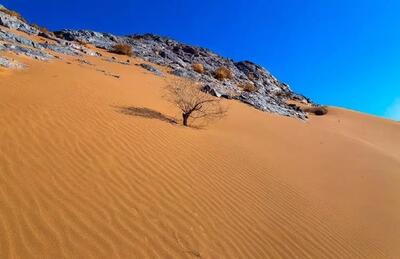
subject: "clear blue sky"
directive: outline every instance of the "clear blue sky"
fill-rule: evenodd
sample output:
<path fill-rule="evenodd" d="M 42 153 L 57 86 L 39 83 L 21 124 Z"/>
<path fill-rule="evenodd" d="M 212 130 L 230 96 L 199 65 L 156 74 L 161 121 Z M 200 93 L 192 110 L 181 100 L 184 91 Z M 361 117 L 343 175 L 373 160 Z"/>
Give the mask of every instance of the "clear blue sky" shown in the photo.
<path fill-rule="evenodd" d="M 90 29 L 124 35 L 128 34 L 149 32 L 168 36 L 187 43 L 206 47 L 218 53 L 236 60 L 251 60 L 264 66 L 281 80 L 288 83 L 293 89 L 310 97 L 319 103 L 345 107 L 380 116 L 390 117 L 400 121 L 400 0 L 392 0 L 228 0 L 211 1 L 168 0 L 116 0 L 112 1 L 90 0 L 0 0 L 5 6 L 19 11 L 30 21 L 55 30 L 63 28 Z"/>

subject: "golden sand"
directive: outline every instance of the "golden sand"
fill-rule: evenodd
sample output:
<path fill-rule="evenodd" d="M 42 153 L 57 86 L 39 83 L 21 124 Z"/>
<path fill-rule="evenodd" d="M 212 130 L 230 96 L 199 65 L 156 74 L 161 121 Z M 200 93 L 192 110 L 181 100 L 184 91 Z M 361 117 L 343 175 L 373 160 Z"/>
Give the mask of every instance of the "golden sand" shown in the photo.
<path fill-rule="evenodd" d="M 0 71 L 0 258 L 315 258 L 400 258 L 400 124 L 391 121 L 337 108 L 329 108 L 328 115 L 303 121 L 262 112 L 236 101 L 225 101 L 230 108 L 227 117 L 202 129 L 185 128 L 139 111 L 150 110 L 174 117 L 177 111 L 161 98 L 166 81 L 138 67 L 106 62 L 98 58 L 86 58 L 93 66 L 82 64 L 69 57 L 62 61 L 40 62 L 18 57 L 19 61 L 30 64 L 26 71 Z M 98 70 L 120 75 L 119 80 Z M 139 112 L 128 114 L 128 106 Z"/>

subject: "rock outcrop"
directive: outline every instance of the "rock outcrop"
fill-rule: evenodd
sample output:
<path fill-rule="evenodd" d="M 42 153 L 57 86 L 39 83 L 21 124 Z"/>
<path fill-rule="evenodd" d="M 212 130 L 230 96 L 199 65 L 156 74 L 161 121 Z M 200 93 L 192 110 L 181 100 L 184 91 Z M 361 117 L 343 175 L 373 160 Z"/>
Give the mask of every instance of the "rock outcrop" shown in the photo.
<path fill-rule="evenodd" d="M 163 76 L 163 73 L 158 69 L 148 64 L 142 63 L 138 65 L 145 69 L 149 71 L 158 76 Z"/>
<path fill-rule="evenodd" d="M 22 20 L 18 17 L 14 16 L 10 14 L 12 11 L 10 11 L 4 7 L 5 6 L 0 5 L 0 25 L 8 28 L 18 30 L 32 35 L 36 35 L 40 32 L 39 31 L 38 29 Z"/>
<path fill-rule="evenodd" d="M 295 100 L 306 103 L 311 103 L 309 99 L 299 94 L 294 93 L 287 84 L 282 83 L 273 76 L 264 68 L 249 61 L 234 62 L 233 60 L 222 57 L 204 48 L 190 46 L 168 38 L 150 34 L 126 36 L 118 36 L 107 33 L 101 33 L 84 30 L 64 30 L 55 32 L 56 36 L 65 40 L 84 42 L 92 44 L 97 47 L 109 50 L 116 44 L 129 44 L 132 48 L 133 53 L 137 56 L 149 62 L 169 67 L 172 74 L 201 82 L 207 90 L 207 92 L 213 92 L 217 96 L 221 96 L 240 100 L 261 110 L 277 113 L 283 115 L 303 118 L 307 117 L 304 113 L 286 103 L 287 100 Z M 227 69 L 232 73 L 232 78 L 224 80 L 219 80 L 215 78 L 215 71 L 222 67 Z M 243 91 L 239 86 L 243 84 L 253 84 L 256 90 L 252 92 Z M 202 64 L 204 68 L 204 73 L 198 73 L 194 71 L 192 67 L 197 63 Z"/>
<path fill-rule="evenodd" d="M 188 45 L 168 38 L 151 34 L 124 36 L 119 36 L 108 33 L 103 33 L 85 30 L 63 30 L 52 33 L 44 33 L 20 19 L 0 10 L 0 51 L 11 51 L 17 54 L 23 54 L 37 59 L 46 60 L 56 56 L 45 51 L 77 56 L 84 55 L 100 56 L 98 52 L 93 52 L 83 45 L 91 44 L 99 48 L 111 51 L 116 44 L 127 44 L 132 47 L 134 55 L 148 62 L 168 67 L 171 74 L 195 80 L 203 84 L 203 90 L 216 96 L 239 100 L 261 110 L 304 119 L 306 114 L 292 105 L 287 104 L 287 100 L 294 100 L 305 103 L 312 103 L 309 99 L 299 94 L 293 92 L 287 84 L 281 82 L 262 67 L 249 61 L 236 62 L 231 59 L 225 58 L 207 49 Z M 38 35 L 50 40 L 43 43 L 39 43 L 12 33 L 1 26 L 11 29 L 19 30 L 31 35 Z M 142 63 L 142 67 L 162 77 L 162 72 L 150 65 Z M 217 71 L 222 68 L 230 73 L 228 78 L 216 76 Z M 201 64 L 202 70 L 196 72 L 193 68 L 193 64 Z M 250 85 L 252 90 L 244 89 L 242 86 Z"/>
<path fill-rule="evenodd" d="M 21 69 L 25 67 L 26 66 L 16 61 L 9 58 L 3 57 L 0 56 L 0 66 L 3 67 L 17 69 Z"/>

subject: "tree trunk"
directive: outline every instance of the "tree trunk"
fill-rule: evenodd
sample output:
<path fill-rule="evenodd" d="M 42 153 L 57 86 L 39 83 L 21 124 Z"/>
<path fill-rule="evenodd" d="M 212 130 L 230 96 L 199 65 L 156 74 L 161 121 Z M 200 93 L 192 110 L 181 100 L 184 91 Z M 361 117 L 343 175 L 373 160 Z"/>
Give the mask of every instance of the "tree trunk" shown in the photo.
<path fill-rule="evenodd" d="M 190 116 L 190 113 L 184 113 L 182 114 L 183 120 L 183 124 L 184 126 L 188 126 L 188 120 Z"/>

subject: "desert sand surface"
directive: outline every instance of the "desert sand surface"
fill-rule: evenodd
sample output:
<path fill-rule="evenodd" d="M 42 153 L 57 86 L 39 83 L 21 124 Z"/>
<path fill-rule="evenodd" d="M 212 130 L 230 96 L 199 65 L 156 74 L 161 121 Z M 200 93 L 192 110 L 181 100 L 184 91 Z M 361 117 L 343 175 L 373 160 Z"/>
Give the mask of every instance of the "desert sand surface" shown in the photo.
<path fill-rule="evenodd" d="M 168 78 L 158 77 L 137 66 L 106 62 L 98 58 L 84 57 L 94 65 L 83 64 L 70 57 L 57 61 L 41 62 L 17 56 L 18 60 L 30 66 L 26 70 L 0 70 L 0 258 L 400 258 L 400 123 L 330 106 L 327 116 L 313 116 L 307 121 L 285 117 L 259 111 L 242 103 L 226 100 L 230 110 L 225 118 L 202 128 L 188 128 L 171 123 L 163 117 L 177 117 L 177 110 L 161 97 Z M 104 70 L 121 77 L 117 79 L 98 70 Z"/>

